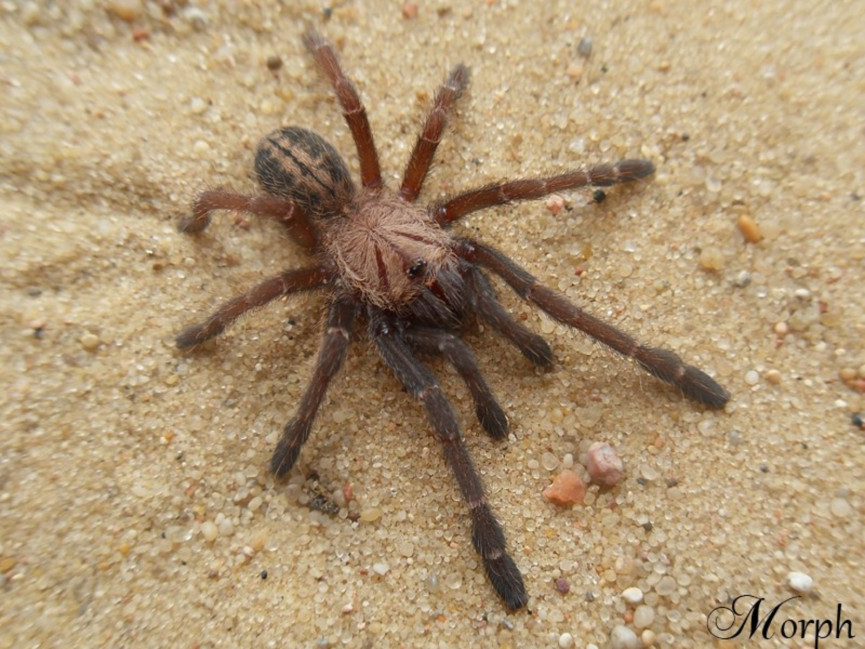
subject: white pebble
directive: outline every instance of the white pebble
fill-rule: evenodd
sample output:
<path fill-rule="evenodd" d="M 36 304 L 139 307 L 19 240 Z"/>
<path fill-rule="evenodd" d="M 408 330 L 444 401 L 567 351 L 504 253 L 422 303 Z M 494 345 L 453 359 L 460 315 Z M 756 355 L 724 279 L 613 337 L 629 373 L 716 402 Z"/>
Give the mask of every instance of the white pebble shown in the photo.
<path fill-rule="evenodd" d="M 201 532 L 204 538 L 207 542 L 211 542 L 215 540 L 218 535 L 218 531 L 217 527 L 212 521 L 207 521 L 201 524 Z"/>
<path fill-rule="evenodd" d="M 636 628 L 641 629 L 651 626 L 655 618 L 655 613 L 653 608 L 647 605 L 640 605 L 635 610 L 633 619 L 633 623 Z"/>
<path fill-rule="evenodd" d="M 833 515 L 840 518 L 846 518 L 850 516 L 852 512 L 852 507 L 846 499 L 842 497 L 835 497 L 830 503 L 830 510 Z"/>
<path fill-rule="evenodd" d="M 610 649 L 641 649 L 642 642 L 633 630 L 626 626 L 622 625 L 616 625 L 613 629 L 610 635 Z"/>
<path fill-rule="evenodd" d="M 813 580 L 809 575 L 800 572 L 792 571 L 787 576 L 787 581 L 791 589 L 802 594 L 808 594 L 811 592 L 813 584 Z"/>
<path fill-rule="evenodd" d="M 744 380 L 746 384 L 752 386 L 757 384 L 759 380 L 759 373 L 754 370 L 749 370 L 745 375 Z"/>
<path fill-rule="evenodd" d="M 234 528 L 233 524 L 231 520 L 227 518 L 223 518 L 220 520 L 220 515 L 218 515 L 216 524 L 218 531 L 221 536 L 231 536 L 234 532 Z"/>
<path fill-rule="evenodd" d="M 599 442 L 591 445 L 587 453 L 586 468 L 593 483 L 606 487 L 612 487 L 619 483 L 624 477 L 624 466 L 622 461 L 615 450 L 608 444 Z"/>
<path fill-rule="evenodd" d="M 387 573 L 390 567 L 385 563 L 379 562 L 372 565 L 372 571 L 381 576 Z"/>
<path fill-rule="evenodd" d="M 189 105 L 190 111 L 194 114 L 200 114 L 204 113 L 208 109 L 208 105 L 206 101 L 200 97 L 193 97 L 190 101 Z"/>
<path fill-rule="evenodd" d="M 559 464 L 559 460 L 553 453 L 545 452 L 541 458 L 541 464 L 545 470 L 549 471 L 553 471 L 558 468 Z"/>
<path fill-rule="evenodd" d="M 560 635 L 558 639 L 558 647 L 561 649 L 571 649 L 574 645 L 574 639 L 572 634 L 566 632 Z"/>
<path fill-rule="evenodd" d="M 637 605 L 643 601 L 643 593 L 641 589 L 637 587 L 630 587 L 625 589 L 622 593 L 622 598 L 628 603 L 632 605 Z"/>

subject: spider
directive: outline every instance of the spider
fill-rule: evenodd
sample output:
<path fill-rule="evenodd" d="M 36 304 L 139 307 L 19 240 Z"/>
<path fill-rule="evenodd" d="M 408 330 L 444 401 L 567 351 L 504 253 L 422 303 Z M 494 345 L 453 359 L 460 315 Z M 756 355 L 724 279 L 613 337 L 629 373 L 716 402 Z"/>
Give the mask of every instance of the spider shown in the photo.
<path fill-rule="evenodd" d="M 396 193 L 384 186 L 370 125 L 355 87 L 342 71 L 333 45 L 311 30 L 303 34 L 303 42 L 332 85 L 356 145 L 360 169 L 360 187 L 355 184 L 341 155 L 322 136 L 299 126 L 284 127 L 265 136 L 257 146 L 254 167 L 263 195 L 243 195 L 219 189 L 203 191 L 195 200 L 192 213 L 181 220 L 179 230 L 190 234 L 205 229 L 214 210 L 234 210 L 276 219 L 285 226 L 289 235 L 313 260 L 309 267 L 289 270 L 268 279 L 219 307 L 208 319 L 181 332 L 175 342 L 183 349 L 215 337 L 244 313 L 280 297 L 315 290 L 326 292 L 327 317 L 316 363 L 295 415 L 286 425 L 271 460 L 271 470 L 279 479 L 287 475 L 297 460 L 327 390 L 361 324 L 380 357 L 408 393 L 423 407 L 470 512 L 473 544 L 493 588 L 510 611 L 526 606 L 528 597 L 520 571 L 506 549 L 505 536 L 486 499 L 484 489 L 465 444 L 458 420 L 436 377 L 418 357 L 440 357 L 455 368 L 470 393 L 480 425 L 495 440 L 506 438 L 509 421 L 482 375 L 472 353 L 459 334 L 464 325 L 478 320 L 508 340 L 534 365 L 547 369 L 554 361 L 550 345 L 511 316 L 499 302 L 487 274 L 496 275 L 522 298 L 564 324 L 578 329 L 625 356 L 633 358 L 648 372 L 675 386 L 688 397 L 714 408 L 722 408 L 730 396 L 716 381 L 669 350 L 648 347 L 575 305 L 540 282 L 497 249 L 472 238 L 453 234 L 449 226 L 469 213 L 519 200 L 536 199 L 553 193 L 585 186 L 603 187 L 645 178 L 655 171 L 649 160 L 630 159 L 546 177 L 502 182 L 467 191 L 425 207 L 415 204 L 455 101 L 467 86 L 469 71 L 463 64 L 455 66 L 438 91 Z"/>

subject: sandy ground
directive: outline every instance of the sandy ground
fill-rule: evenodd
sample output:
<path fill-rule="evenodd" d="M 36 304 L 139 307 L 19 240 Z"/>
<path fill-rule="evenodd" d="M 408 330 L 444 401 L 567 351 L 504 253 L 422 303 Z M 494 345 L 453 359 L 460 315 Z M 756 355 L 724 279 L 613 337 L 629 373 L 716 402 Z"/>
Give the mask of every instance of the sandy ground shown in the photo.
<path fill-rule="evenodd" d="M 1 3 L 0 8 L 0 278 L 0 532 L 0 647 L 452 647 L 604 647 L 624 624 L 639 641 L 654 647 L 814 647 L 813 624 L 806 639 L 782 638 L 782 620 L 850 620 L 840 639 L 819 646 L 852 647 L 865 636 L 865 444 L 850 415 L 864 407 L 865 17 L 858 2 L 657 2 L 421 2 L 416 17 L 404 17 L 399 3 L 341 2 L 325 13 L 320 3 L 192 2 Z M 352 140 L 330 93 L 298 39 L 307 24 L 334 40 L 369 109 L 388 183 L 396 184 L 435 88 L 452 65 L 463 60 L 473 72 L 421 199 L 426 200 L 507 177 L 529 176 L 630 156 L 651 157 L 659 173 L 637 187 L 612 189 L 603 205 L 592 205 L 590 191 L 565 194 L 566 209 L 556 216 L 544 201 L 479 212 L 456 227 L 497 245 L 553 287 L 641 339 L 671 348 L 719 379 L 734 396 L 723 413 L 697 406 L 583 336 L 556 325 L 503 290 L 505 304 L 552 343 L 558 361 L 551 372 L 539 372 L 489 331 L 467 336 L 511 420 L 511 439 L 496 444 L 480 431 L 464 388 L 451 370 L 436 363 L 532 597 L 527 611 L 509 614 L 491 591 L 470 545 L 466 512 L 423 416 L 363 341 L 354 346 L 288 485 L 275 484 L 266 469 L 273 445 L 309 377 L 320 337 L 321 305 L 316 299 L 287 300 L 255 313 L 194 354 L 177 352 L 172 337 L 228 297 L 305 259 L 274 223 L 222 213 L 200 237 L 178 234 L 175 224 L 199 190 L 217 185 L 250 192 L 252 152 L 259 137 L 281 124 L 299 123 L 327 136 L 357 168 Z M 611 443 L 626 461 L 626 480 L 611 490 L 590 487 L 585 503 L 566 510 L 544 501 L 543 488 L 596 440 Z M 786 582 L 791 570 L 811 576 L 812 592 L 783 604 L 768 638 L 716 640 L 708 633 L 717 609 L 743 594 L 763 599 L 761 615 L 796 594 Z M 737 223 L 745 215 L 761 229 L 763 241 L 747 244 Z M 644 594 L 638 605 L 621 598 L 633 586 Z M 583 36 L 592 38 L 588 59 L 577 52 Z"/>

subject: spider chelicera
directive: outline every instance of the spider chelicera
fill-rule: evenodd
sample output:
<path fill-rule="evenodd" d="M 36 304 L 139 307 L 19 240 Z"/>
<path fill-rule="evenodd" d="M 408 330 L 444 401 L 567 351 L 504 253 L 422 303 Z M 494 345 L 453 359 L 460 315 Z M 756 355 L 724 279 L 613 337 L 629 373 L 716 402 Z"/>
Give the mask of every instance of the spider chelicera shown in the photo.
<path fill-rule="evenodd" d="M 473 546 L 480 556 L 492 586 L 511 611 L 525 606 L 528 597 L 520 572 L 506 550 L 504 533 L 487 502 L 482 484 L 464 444 L 458 420 L 436 377 L 417 356 L 441 357 L 455 368 L 473 399 L 479 424 L 496 440 L 506 437 L 509 422 L 483 377 L 468 346 L 458 336 L 463 325 L 477 319 L 509 341 L 536 366 L 549 367 L 553 359 L 550 345 L 511 316 L 498 301 L 486 273 L 498 276 L 523 299 L 539 307 L 557 321 L 580 330 L 640 364 L 648 372 L 673 385 L 690 398 L 717 409 L 723 407 L 730 396 L 716 381 L 669 350 L 648 347 L 586 312 L 546 286 L 499 251 L 473 238 L 451 234 L 450 225 L 469 213 L 518 200 L 537 199 L 555 192 L 586 186 L 607 186 L 645 178 L 655 171 L 649 160 L 630 159 L 546 177 L 490 184 L 423 207 L 415 204 L 453 104 L 467 85 L 469 73 L 464 65 L 456 65 L 440 88 L 408 162 L 400 188 L 395 193 L 383 185 L 377 153 L 365 111 L 354 85 L 343 73 L 332 45 L 311 30 L 302 39 L 333 86 L 356 145 L 360 164 L 361 186 L 354 185 L 342 156 L 318 134 L 300 127 L 285 127 L 268 134 L 258 145 L 254 164 L 262 195 L 243 195 L 222 190 L 203 191 L 179 226 L 182 232 L 197 232 L 207 227 L 213 210 L 235 210 L 277 219 L 313 261 L 309 267 L 289 270 L 270 278 L 221 306 L 205 321 L 186 329 L 176 337 L 179 348 L 195 346 L 217 335 L 242 314 L 282 296 L 318 289 L 326 293 L 327 321 L 312 377 L 293 418 L 287 423 L 271 460 L 271 471 L 282 478 L 293 468 L 330 382 L 339 369 L 360 323 L 365 323 L 368 336 L 386 366 L 424 409 L 470 511 Z"/>

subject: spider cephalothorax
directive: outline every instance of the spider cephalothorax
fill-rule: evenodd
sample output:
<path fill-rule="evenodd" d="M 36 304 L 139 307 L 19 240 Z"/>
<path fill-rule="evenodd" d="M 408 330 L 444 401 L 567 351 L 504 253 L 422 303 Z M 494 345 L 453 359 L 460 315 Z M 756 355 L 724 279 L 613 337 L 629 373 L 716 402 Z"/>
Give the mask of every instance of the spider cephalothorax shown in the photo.
<path fill-rule="evenodd" d="M 285 476 L 295 463 L 331 380 L 340 367 L 358 322 L 366 322 L 368 338 L 404 388 L 423 406 L 470 510 L 473 540 L 492 585 L 510 610 L 524 606 L 528 598 L 520 572 L 506 550 L 504 534 L 485 499 L 483 487 L 464 444 L 457 419 L 435 376 L 417 356 L 439 356 L 452 365 L 466 384 L 482 427 L 495 439 L 507 435 L 508 421 L 458 332 L 469 319 L 478 319 L 503 336 L 537 366 L 549 367 L 553 354 L 545 341 L 514 319 L 499 303 L 484 270 L 501 277 L 518 295 L 566 325 L 579 329 L 624 355 L 632 357 L 647 371 L 679 388 L 686 396 L 715 408 L 724 407 L 729 394 L 709 376 L 666 350 L 649 347 L 585 312 L 559 294 L 539 284 L 535 278 L 497 250 L 478 241 L 450 233 L 450 224 L 471 212 L 517 200 L 534 199 L 559 191 L 585 186 L 605 186 L 642 179 L 655 171 L 651 162 L 637 158 L 548 177 L 504 182 L 469 191 L 426 208 L 415 204 L 453 103 L 468 82 L 468 68 L 456 66 L 440 89 L 407 166 L 400 189 L 395 193 L 383 187 L 376 149 L 364 109 L 354 87 L 341 70 L 332 45 L 311 31 L 303 39 L 334 87 L 356 145 L 360 163 L 361 185 L 356 187 L 340 154 L 319 135 L 299 127 L 282 128 L 266 136 L 258 146 L 254 167 L 264 194 L 249 196 L 221 190 L 204 191 L 195 202 L 192 214 L 180 222 L 180 230 L 193 233 L 206 227 L 213 209 L 239 210 L 280 220 L 291 236 L 314 260 L 313 266 L 282 272 L 221 306 L 206 322 L 185 329 L 177 338 L 178 347 L 191 347 L 215 336 L 240 315 L 281 296 L 317 289 L 327 292 L 327 321 L 316 365 L 295 416 L 287 424 L 272 458 L 271 469 L 279 477 Z"/>

